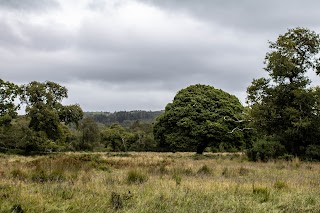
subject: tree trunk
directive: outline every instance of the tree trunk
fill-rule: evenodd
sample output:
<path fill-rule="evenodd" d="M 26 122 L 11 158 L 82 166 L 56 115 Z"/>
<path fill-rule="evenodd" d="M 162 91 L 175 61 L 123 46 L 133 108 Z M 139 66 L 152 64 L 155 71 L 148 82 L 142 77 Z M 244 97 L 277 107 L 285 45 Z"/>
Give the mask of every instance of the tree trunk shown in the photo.
<path fill-rule="evenodd" d="M 122 137 L 121 138 L 124 148 L 124 152 L 127 152 L 127 148 L 125 143 L 125 139 L 126 138 Z"/>

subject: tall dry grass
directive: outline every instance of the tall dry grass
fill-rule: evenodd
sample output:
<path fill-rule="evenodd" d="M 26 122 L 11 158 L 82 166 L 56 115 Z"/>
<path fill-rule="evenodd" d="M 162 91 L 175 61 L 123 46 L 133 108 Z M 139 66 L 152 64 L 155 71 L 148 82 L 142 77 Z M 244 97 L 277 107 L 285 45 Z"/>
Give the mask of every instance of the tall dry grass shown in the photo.
<path fill-rule="evenodd" d="M 301 162 L 298 158 L 291 161 L 276 161 L 265 163 L 248 162 L 245 157 L 240 154 L 206 154 L 202 156 L 189 153 L 65 153 L 46 156 L 25 157 L 19 156 L 0 155 L 0 212 L 14 212 L 17 208 L 25 212 L 187 212 L 320 212 L 320 163 Z"/>

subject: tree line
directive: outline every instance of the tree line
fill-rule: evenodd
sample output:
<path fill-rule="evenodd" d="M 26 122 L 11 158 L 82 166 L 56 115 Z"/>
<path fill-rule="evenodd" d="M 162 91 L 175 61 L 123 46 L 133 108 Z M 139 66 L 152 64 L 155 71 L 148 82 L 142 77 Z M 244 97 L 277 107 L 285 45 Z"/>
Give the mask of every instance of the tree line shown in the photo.
<path fill-rule="evenodd" d="M 146 122 L 153 122 L 157 116 L 158 116 L 164 112 L 162 111 L 149 111 L 139 110 L 136 110 L 132 111 L 119 111 L 111 113 L 112 112 L 85 112 L 85 116 L 87 116 L 91 117 L 97 122 L 105 124 L 110 125 L 114 123 L 118 123 L 122 125 L 123 126 L 127 126 L 127 127 L 133 124 L 133 122 L 137 121 Z"/>
<path fill-rule="evenodd" d="M 270 49 L 265 58 L 265 70 L 270 77 L 254 79 L 247 89 L 247 105 L 243 106 L 236 96 L 211 86 L 198 84 L 182 89 L 177 93 L 172 102 L 167 105 L 164 111 L 156 115 L 155 122 L 151 117 L 155 115 L 142 111 L 110 113 L 89 113 L 85 115 L 79 105 L 73 105 L 65 106 L 61 104 L 62 100 L 67 97 L 67 89 L 54 82 L 32 82 L 26 85 L 17 85 L 0 79 L 0 151 L 5 152 L 14 151 L 24 153 L 73 150 L 102 151 L 194 151 L 201 155 L 205 150 L 218 151 L 245 151 L 251 160 L 260 160 L 264 161 L 274 158 L 291 158 L 295 156 L 310 160 L 320 160 L 320 86 L 311 86 L 311 82 L 306 73 L 312 71 L 319 75 L 320 71 L 320 39 L 318 34 L 306 28 L 297 28 L 290 29 L 274 42 L 270 42 Z M 17 112 L 23 104 L 27 106 L 25 116 L 18 116 Z"/>
<path fill-rule="evenodd" d="M 90 113 L 85 114 L 78 104 L 65 106 L 61 103 L 63 99 L 68 97 L 68 89 L 54 82 L 38 82 L 34 81 L 25 85 L 19 85 L 0 79 L 0 152 L 10 153 L 31 154 L 44 153 L 60 151 L 156 151 L 156 145 L 153 136 L 153 124 L 149 122 L 132 121 L 128 127 L 121 126 L 119 122 L 105 124 L 95 121 L 95 116 L 91 117 Z M 25 107 L 25 115 L 18 115 L 18 110 L 24 105 Z M 145 115 L 144 111 L 138 114 Z"/>
<path fill-rule="evenodd" d="M 205 148 L 223 142 L 245 150 L 250 160 L 261 160 L 265 161 L 274 158 L 291 158 L 295 156 L 310 160 L 320 160 L 320 87 L 311 85 L 311 80 L 306 76 L 307 72 L 315 72 L 318 76 L 320 72 L 320 61 L 319 57 L 320 45 L 320 39 L 318 34 L 306 28 L 299 28 L 290 29 L 284 34 L 279 36 L 275 42 L 270 42 L 270 49 L 265 58 L 265 70 L 268 74 L 269 78 L 254 79 L 247 89 L 247 106 L 243 107 L 236 97 L 211 86 L 201 85 L 193 85 L 179 91 L 172 102 L 167 105 L 164 113 L 158 117 L 154 130 L 156 140 L 163 146 L 170 146 L 175 149 L 191 148 L 199 154 L 203 153 Z"/>

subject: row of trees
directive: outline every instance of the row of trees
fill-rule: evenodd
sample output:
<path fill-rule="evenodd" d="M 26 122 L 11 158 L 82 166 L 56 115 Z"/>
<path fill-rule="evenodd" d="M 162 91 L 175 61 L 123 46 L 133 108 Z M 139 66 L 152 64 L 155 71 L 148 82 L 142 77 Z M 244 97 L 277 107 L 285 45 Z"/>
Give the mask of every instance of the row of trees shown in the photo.
<path fill-rule="evenodd" d="M 180 91 L 175 99 L 178 101 L 179 109 L 171 108 L 176 111 L 169 114 L 170 122 L 180 122 L 181 126 L 188 129 L 184 130 L 177 128 L 168 128 L 164 125 L 159 129 L 157 124 L 155 130 L 152 122 L 131 121 L 129 125 L 116 123 L 108 124 L 97 122 L 95 114 L 88 113 L 83 119 L 84 114 L 79 105 L 73 105 L 65 106 L 61 104 L 62 100 L 68 97 L 66 88 L 54 82 L 32 82 L 26 85 L 18 85 L 0 80 L 1 91 L 0 138 L 0 151 L 5 152 L 26 153 L 33 153 L 57 151 L 180 151 L 196 151 L 201 154 L 206 147 L 219 151 L 234 151 L 247 147 L 246 140 L 247 134 L 236 132 L 232 134 L 227 134 L 229 130 L 238 126 L 233 122 L 223 120 L 226 118 L 230 119 L 236 114 L 240 116 L 244 108 L 235 96 L 208 86 L 196 85 Z M 190 136 L 182 138 L 183 146 L 178 145 L 180 139 L 173 136 L 182 135 L 182 131 L 190 132 Z M 186 97 L 188 93 L 196 93 L 200 96 L 195 100 Z M 25 114 L 18 116 L 18 111 L 24 104 L 26 109 Z M 188 119 L 183 117 L 191 113 L 194 107 L 198 110 Z M 164 141 L 159 139 L 167 132 L 171 135 Z M 212 107 L 207 111 L 201 110 L 203 106 Z M 158 119 L 163 119 L 169 115 L 165 114 Z M 219 112 L 213 110 L 215 106 L 219 108 Z M 198 128 L 192 127 L 198 122 Z M 186 142 L 192 140 L 192 144 Z M 205 98 L 206 94 L 211 97 Z M 133 116 L 137 116 L 134 111 Z M 196 135 L 196 139 L 191 138 Z"/>
<path fill-rule="evenodd" d="M 270 49 L 265 58 L 266 70 L 270 77 L 266 78 L 254 79 L 252 83 L 247 90 L 247 102 L 248 106 L 244 108 L 236 97 L 214 87 L 202 85 L 193 85 L 179 91 L 172 102 L 167 105 L 164 114 L 158 117 L 154 130 L 156 140 L 160 145 L 174 149 L 192 149 L 200 154 L 209 146 L 215 146 L 219 143 L 224 142 L 239 149 L 245 149 L 252 160 L 265 160 L 281 156 L 298 156 L 306 158 L 320 160 L 320 88 L 310 86 L 311 80 L 305 75 L 309 71 L 315 71 L 318 75 L 320 71 L 320 61 L 319 57 L 320 45 L 319 35 L 305 28 L 289 29 L 287 33 L 279 36 L 276 42 L 270 42 Z"/>
<path fill-rule="evenodd" d="M 67 142 L 70 131 L 67 125 L 73 125 L 78 126 L 79 122 L 83 116 L 83 112 L 79 105 L 71 105 L 65 106 L 61 104 L 62 100 L 68 97 L 66 88 L 53 82 L 46 82 L 42 83 L 34 81 L 26 85 L 19 86 L 7 81 L 0 80 L 0 149 L 5 151 L 8 150 L 19 150 L 23 152 L 43 151 L 46 149 L 52 149 L 63 145 Z M 26 115 L 18 119 L 18 111 L 23 104 L 26 109 Z"/>
<path fill-rule="evenodd" d="M 119 123 L 109 124 L 99 124 L 89 117 L 83 118 L 83 112 L 79 105 L 73 105 L 65 106 L 61 104 L 62 100 L 67 97 L 67 89 L 53 82 L 32 82 L 26 85 L 19 86 L 0 79 L 0 147 L 1 151 L 12 150 L 20 150 L 24 152 L 56 150 L 84 150 L 135 151 L 195 151 L 201 155 L 208 146 L 212 150 L 246 150 L 249 157 L 253 160 L 265 160 L 281 156 L 297 156 L 310 159 L 320 159 L 320 88 L 316 86 L 311 86 L 311 81 L 306 75 L 309 70 L 320 74 L 320 36 L 307 28 L 295 28 L 278 37 L 275 42 L 270 42 L 270 49 L 265 58 L 265 70 L 269 73 L 269 78 L 254 79 L 247 91 L 247 107 L 243 107 L 235 96 L 214 87 L 199 84 L 190 86 L 179 91 L 172 102 L 167 105 L 163 114 L 157 117 L 156 124 L 135 122 L 124 128 Z M 22 104 L 26 104 L 26 115 L 19 117 L 17 113 Z M 124 120 L 132 114 L 121 113 Z"/>
<path fill-rule="evenodd" d="M 320 160 L 320 88 L 317 86 L 311 86 L 311 80 L 306 76 L 307 72 L 314 72 L 318 75 L 320 72 L 320 61 L 319 57 L 320 45 L 320 40 L 319 35 L 314 32 L 304 28 L 296 28 L 294 29 L 289 29 L 287 33 L 279 36 L 276 42 L 270 42 L 270 47 L 271 51 L 267 53 L 265 60 L 266 65 L 265 70 L 269 74 L 269 78 L 262 78 L 253 80 L 252 84 L 247 88 L 248 98 L 248 104 L 250 108 L 251 126 L 257 130 L 259 139 L 249 154 L 251 158 L 256 159 L 262 155 L 265 158 L 274 157 L 284 155 L 298 156 Z M 262 147 L 267 147 L 269 151 L 261 152 Z"/>
<path fill-rule="evenodd" d="M 68 97 L 67 89 L 54 82 L 32 82 L 26 85 L 16 85 L 10 82 L 0 79 L 0 151 L 5 152 L 12 152 L 25 154 L 49 152 L 54 151 L 99 151 L 156 151 L 156 145 L 153 136 L 153 124 L 136 121 L 126 128 L 117 123 L 105 125 L 97 122 L 92 117 L 84 117 L 84 113 L 79 105 L 71 105 L 65 106 L 61 104 L 62 100 Z M 18 115 L 18 111 L 23 105 L 25 108 L 25 115 Z"/>
<path fill-rule="evenodd" d="M 157 116 L 158 116 L 164 112 L 162 111 L 150 111 L 137 110 L 133 111 L 120 111 L 111 113 L 109 112 L 86 112 L 85 115 L 92 117 L 95 121 L 101 123 L 105 124 L 110 125 L 114 123 L 118 123 L 122 125 L 123 126 L 128 126 L 132 125 L 132 123 L 138 120 L 142 122 L 153 122 Z"/>

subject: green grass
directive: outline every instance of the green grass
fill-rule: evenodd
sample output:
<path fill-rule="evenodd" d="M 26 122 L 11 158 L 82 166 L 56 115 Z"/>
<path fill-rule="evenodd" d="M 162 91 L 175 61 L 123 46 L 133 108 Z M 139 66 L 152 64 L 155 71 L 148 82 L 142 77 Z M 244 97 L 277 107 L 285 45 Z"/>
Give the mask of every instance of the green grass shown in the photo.
<path fill-rule="evenodd" d="M 66 153 L 47 156 L 39 156 L 27 157 L 8 155 L 1 155 L 0 168 L 0 212 L 12 212 L 20 210 L 27 212 L 143 212 L 266 212 L 320 212 L 320 164 L 300 161 L 296 158 L 289 161 L 277 161 L 265 163 L 248 162 L 238 153 L 234 156 L 227 154 L 200 156 L 194 157 L 194 153 L 131 153 L 127 154 L 117 153 L 110 154 L 100 153 L 85 154 L 81 153 Z"/>

